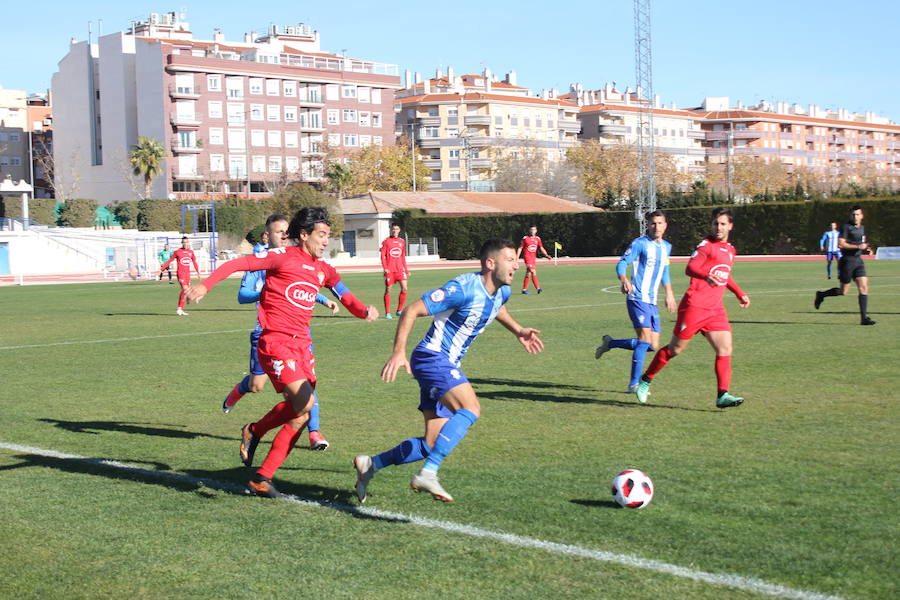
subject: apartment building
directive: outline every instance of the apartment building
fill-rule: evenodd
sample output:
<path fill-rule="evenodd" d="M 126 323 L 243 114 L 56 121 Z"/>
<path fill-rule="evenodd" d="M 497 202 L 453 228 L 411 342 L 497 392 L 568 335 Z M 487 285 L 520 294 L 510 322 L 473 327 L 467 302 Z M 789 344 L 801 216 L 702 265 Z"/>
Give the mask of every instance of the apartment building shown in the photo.
<path fill-rule="evenodd" d="M 27 97 L 25 91 L 0 88 L 0 179 L 10 176 L 13 181 L 17 182 L 23 179 L 30 183 L 29 148 Z"/>
<path fill-rule="evenodd" d="M 726 164 L 729 156 L 749 156 L 782 163 L 791 171 L 802 166 L 822 175 L 846 177 L 858 181 L 873 177 L 883 184 L 900 188 L 900 126 L 871 112 L 860 114 L 843 109 L 825 110 L 816 105 L 806 107 L 796 104 L 763 102 L 746 108 L 739 102 L 736 107 L 729 107 L 729 97 L 707 97 L 700 107 L 690 110 L 702 118 L 703 144 L 708 161 L 713 164 Z"/>
<path fill-rule="evenodd" d="M 576 142 L 580 126 L 577 119 L 578 106 L 574 103 L 553 97 L 546 91 L 536 96 L 527 87 L 518 86 L 516 72 L 510 71 L 502 81 L 487 68 L 480 74 L 456 75 L 451 67 L 445 72 L 438 70 L 434 78 L 421 81 L 417 73 L 414 81 L 410 81 L 410 73 L 406 72 L 406 87 L 397 92 L 397 132 L 414 138 L 417 159 L 431 169 L 430 190 L 494 191 L 493 176 L 499 157 L 526 149 L 544 152 L 549 161 L 558 161 Z"/>
<path fill-rule="evenodd" d="M 597 140 L 605 144 L 617 144 L 636 145 L 642 108 L 650 103 L 645 99 L 641 99 L 630 87 L 623 92 L 616 89 L 614 83 L 609 83 L 597 90 L 585 90 L 581 84 L 571 84 L 569 92 L 561 97 L 579 105 L 578 119 L 581 125 L 580 140 Z M 677 109 L 674 103 L 667 107 L 661 104 L 658 95 L 652 103 L 655 151 L 671 156 L 677 169 L 683 173 L 698 175 L 703 174 L 705 153 L 702 143 L 705 137 L 702 127 L 703 117 L 689 110 Z"/>
<path fill-rule="evenodd" d="M 393 92 L 401 87 L 397 66 L 322 52 L 318 32 L 306 25 L 270 27 L 266 34 L 247 33 L 241 42 L 227 41 L 217 29 L 210 40 L 196 40 L 182 14 L 154 14 L 124 31 L 72 44 L 53 78 L 53 96 L 67 100 L 56 107 L 54 118 L 54 155 L 57 161 L 77 165 L 79 196 L 95 198 L 102 204 L 136 197 L 136 187 L 126 157 L 140 135 L 159 141 L 166 150 L 165 170 L 153 183 L 152 196 L 183 199 L 229 195 L 267 194 L 281 185 L 295 181 L 320 182 L 323 177 L 323 157 L 328 147 L 341 154 L 371 144 L 393 144 L 394 136 Z"/>

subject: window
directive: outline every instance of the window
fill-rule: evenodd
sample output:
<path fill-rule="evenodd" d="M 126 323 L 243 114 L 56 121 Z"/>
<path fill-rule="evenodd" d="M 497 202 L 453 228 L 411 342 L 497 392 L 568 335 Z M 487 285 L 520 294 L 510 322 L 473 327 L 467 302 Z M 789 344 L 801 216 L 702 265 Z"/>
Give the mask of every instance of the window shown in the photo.
<path fill-rule="evenodd" d="M 342 88 L 342 97 L 346 99 L 347 98 L 357 98 L 357 87 L 354 85 L 343 85 Z"/>
<path fill-rule="evenodd" d="M 288 148 L 298 148 L 298 131 L 284 131 L 284 146 Z"/>
<path fill-rule="evenodd" d="M 449 180 L 452 181 L 460 181 L 460 172 L 458 171 L 450 171 L 449 174 Z"/>
<path fill-rule="evenodd" d="M 221 75 L 207 75 L 207 91 L 212 92 L 221 92 L 222 79 Z"/>
<path fill-rule="evenodd" d="M 268 166 L 269 172 L 276 173 L 282 172 L 282 156 L 270 156 L 268 159 Z"/>
<path fill-rule="evenodd" d="M 266 82 L 266 95 L 271 96 L 280 96 L 280 80 L 272 79 L 267 79 Z"/>
<path fill-rule="evenodd" d="M 296 173 L 299 169 L 299 158 L 296 156 L 286 156 L 285 159 L 285 170 L 291 173 Z"/>
<path fill-rule="evenodd" d="M 450 149 L 449 152 L 449 158 L 452 159 L 459 159 L 460 155 L 460 150 L 458 149 Z"/>
<path fill-rule="evenodd" d="M 358 146 L 358 139 L 356 134 L 343 134 L 343 145 L 353 147 Z"/>
<path fill-rule="evenodd" d="M 456 106 L 450 106 L 452 107 L 448 107 L 447 112 L 448 117 L 458 117 L 458 107 Z"/>
<path fill-rule="evenodd" d="M 228 129 L 228 145 L 229 149 L 245 150 L 245 136 L 246 134 L 244 129 Z"/>
<path fill-rule="evenodd" d="M 301 127 L 314 128 L 321 128 L 321 110 L 312 110 L 307 112 L 306 112 L 301 115 L 302 119 Z"/>
<path fill-rule="evenodd" d="M 230 98 L 243 98 L 244 94 L 244 87 L 243 78 L 239 77 L 227 77 L 226 82 L 227 96 Z"/>
<path fill-rule="evenodd" d="M 339 111 L 336 109 L 327 109 L 327 124 L 332 125 L 339 124 Z"/>
<path fill-rule="evenodd" d="M 277 130 L 268 130 L 268 147 L 281 147 L 281 131 Z"/>
<path fill-rule="evenodd" d="M 246 157 L 242 155 L 229 155 L 229 176 L 233 178 L 242 178 L 246 177 Z"/>
<path fill-rule="evenodd" d="M 192 130 L 182 130 L 178 132 L 178 146 L 186 148 L 191 148 L 196 147 L 196 131 Z"/>
<path fill-rule="evenodd" d="M 283 81 L 283 95 L 286 97 L 296 97 L 296 81 Z"/>
<path fill-rule="evenodd" d="M 265 172 L 266 166 L 266 156 L 254 155 L 251 160 L 251 166 L 252 172 L 257 173 L 261 173 Z"/>
<path fill-rule="evenodd" d="M 267 105 L 267 121 L 281 121 L 281 107 L 278 105 Z"/>
<path fill-rule="evenodd" d="M 448 127 L 447 132 L 448 137 L 453 138 L 458 138 L 459 136 L 459 129 L 457 128 L 449 128 Z"/>
<path fill-rule="evenodd" d="M 222 128 L 209 128 L 209 141 L 210 145 L 220 145 L 224 144 L 224 132 Z"/>
<path fill-rule="evenodd" d="M 194 94 L 194 78 L 193 74 L 177 74 L 175 77 L 175 81 L 177 92 L 181 94 Z"/>
<path fill-rule="evenodd" d="M 436 182 L 441 181 L 441 174 L 440 170 L 433 170 L 431 173 L 431 181 L 432 181 Z"/>
<path fill-rule="evenodd" d="M 382 104 L 382 89 L 372 89 L 371 94 L 371 102 L 374 104 Z"/>
<path fill-rule="evenodd" d="M 228 123 L 233 123 L 237 124 L 244 123 L 245 119 L 244 112 L 244 105 L 241 103 L 227 103 L 227 119 Z"/>
<path fill-rule="evenodd" d="M 360 135 L 359 138 L 360 147 L 366 147 L 371 145 L 371 136 L 365 135 Z"/>
<path fill-rule="evenodd" d="M 264 130 L 251 130 L 250 145 L 256 147 L 260 147 L 265 146 L 265 134 Z"/>
<path fill-rule="evenodd" d="M 220 154 L 209 154 L 210 166 L 210 171 L 216 171 L 220 172 L 225 170 L 225 159 L 224 155 Z"/>
<path fill-rule="evenodd" d="M 427 111 L 427 115 L 431 117 L 435 117 L 439 116 L 439 108 L 436 106 L 431 106 L 433 107 L 428 107 Z"/>
<path fill-rule="evenodd" d="M 250 120 L 259 121 L 263 120 L 263 110 L 264 108 L 262 104 L 250 104 Z"/>
<path fill-rule="evenodd" d="M 379 146 L 383 145 L 383 140 L 382 136 L 374 136 L 373 139 L 373 144 L 377 146 Z"/>
<path fill-rule="evenodd" d="M 284 106 L 284 122 L 297 122 L 297 108 L 293 106 Z"/>
<path fill-rule="evenodd" d="M 359 125 L 362 127 L 370 127 L 370 113 L 366 111 L 359 111 Z"/>
<path fill-rule="evenodd" d="M 349 109 L 344 109 L 342 112 L 342 118 L 344 122 L 357 122 L 357 111 Z"/>
<path fill-rule="evenodd" d="M 372 112 L 371 115 L 371 127 L 382 127 L 382 113 L 378 112 Z"/>
<path fill-rule="evenodd" d="M 328 134 L 328 138 L 327 140 L 329 145 L 332 146 L 339 146 L 340 144 L 340 138 L 341 138 L 340 134 Z"/>
<path fill-rule="evenodd" d="M 178 157 L 178 169 L 179 175 L 186 176 L 198 176 L 197 161 L 197 154 L 190 154 L 188 155 L 183 155 Z"/>
<path fill-rule="evenodd" d="M 339 100 L 339 86 L 335 84 L 329 84 L 325 86 L 326 88 L 326 100 Z"/>
<path fill-rule="evenodd" d="M 421 128 L 421 137 L 426 138 L 435 138 L 439 137 L 440 130 L 439 127 L 434 126 L 425 127 Z"/>
<path fill-rule="evenodd" d="M 440 150 L 438 149 L 432 149 L 430 150 L 429 151 L 429 158 L 432 159 L 440 159 Z M 452 152 L 454 151 L 451 151 L 451 159 L 452 157 Z M 458 149 L 457 151 L 457 157 L 458 155 Z"/>
<path fill-rule="evenodd" d="M 362 86 L 357 88 L 358 94 L 358 98 L 359 102 L 369 103 L 371 100 L 371 88 Z"/>
<path fill-rule="evenodd" d="M 261 95 L 263 92 L 263 80 L 260 78 L 249 78 L 249 93 L 252 95 Z"/>
<path fill-rule="evenodd" d="M 16 156 L 12 156 L 11 158 L 10 156 L 10 166 L 21 166 L 21 157 Z"/>
<path fill-rule="evenodd" d="M 214 118 L 218 119 L 223 118 L 222 102 L 218 101 L 209 101 L 208 104 L 208 114 L 209 118 Z"/>

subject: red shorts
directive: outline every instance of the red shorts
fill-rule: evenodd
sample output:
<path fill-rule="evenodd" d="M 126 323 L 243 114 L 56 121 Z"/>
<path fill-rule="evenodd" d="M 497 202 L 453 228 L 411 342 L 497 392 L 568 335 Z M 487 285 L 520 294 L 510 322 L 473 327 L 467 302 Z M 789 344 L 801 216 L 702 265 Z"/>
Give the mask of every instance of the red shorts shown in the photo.
<path fill-rule="evenodd" d="M 315 359 L 311 348 L 312 344 L 309 339 L 269 333 L 263 335 L 260 339 L 257 351 L 259 363 L 272 382 L 276 392 L 281 393 L 288 384 L 306 379 L 315 388 L 316 378 L 314 369 Z"/>
<path fill-rule="evenodd" d="M 673 333 L 678 339 L 689 340 L 699 332 L 724 331 L 731 331 L 731 327 L 724 307 L 708 308 L 702 308 L 690 306 L 680 306 L 677 315 L 677 319 Z"/>
<path fill-rule="evenodd" d="M 385 276 L 385 281 L 386 285 L 390 286 L 397 282 L 404 281 L 408 279 L 406 272 L 401 271 L 399 272 L 388 272 Z"/>
<path fill-rule="evenodd" d="M 176 274 L 176 278 L 180 284 L 184 287 L 190 286 L 191 280 L 190 272 L 186 273 L 178 272 Z"/>
<path fill-rule="evenodd" d="M 526 270 L 536 271 L 536 262 L 531 262 L 525 261 Z"/>

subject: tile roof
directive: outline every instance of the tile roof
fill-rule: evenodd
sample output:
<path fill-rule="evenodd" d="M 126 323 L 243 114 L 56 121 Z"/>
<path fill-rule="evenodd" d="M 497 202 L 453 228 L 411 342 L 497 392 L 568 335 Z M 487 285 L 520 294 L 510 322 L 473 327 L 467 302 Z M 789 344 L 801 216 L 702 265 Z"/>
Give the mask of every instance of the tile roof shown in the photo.
<path fill-rule="evenodd" d="M 589 105 L 581 107 L 579 111 L 580 113 L 624 111 L 625 112 L 638 112 L 642 109 L 636 105 L 603 104 L 597 105 Z M 652 113 L 657 114 L 695 118 L 699 120 L 704 118 L 702 114 L 698 114 L 687 110 L 677 110 L 658 108 L 654 108 Z"/>
<path fill-rule="evenodd" d="M 782 121 L 828 125 L 833 126 L 837 125 L 843 128 L 849 127 L 865 129 L 887 129 L 900 133 L 900 125 L 894 124 L 884 124 L 811 117 L 806 115 L 796 115 L 745 110 L 728 110 L 726 111 L 700 111 L 696 114 L 706 120 L 723 120 L 746 119 L 765 121 Z"/>
<path fill-rule="evenodd" d="M 539 193 L 497 192 L 455 192 L 436 191 L 432 192 L 370 192 L 361 196 L 340 200 L 341 210 L 345 214 L 391 213 L 398 209 L 421 209 L 433 216 L 527 213 L 562 213 L 595 212 L 602 210 L 592 206 Z"/>
<path fill-rule="evenodd" d="M 403 104 L 418 102 L 435 102 L 456 100 L 475 101 L 494 101 L 520 103 L 524 102 L 527 103 L 538 104 L 571 108 L 578 108 L 576 104 L 569 102 L 556 99 L 545 100 L 537 97 L 479 93 L 475 92 L 471 92 L 464 94 L 456 94 L 452 93 L 440 94 L 426 94 L 397 98 L 396 102 Z"/>

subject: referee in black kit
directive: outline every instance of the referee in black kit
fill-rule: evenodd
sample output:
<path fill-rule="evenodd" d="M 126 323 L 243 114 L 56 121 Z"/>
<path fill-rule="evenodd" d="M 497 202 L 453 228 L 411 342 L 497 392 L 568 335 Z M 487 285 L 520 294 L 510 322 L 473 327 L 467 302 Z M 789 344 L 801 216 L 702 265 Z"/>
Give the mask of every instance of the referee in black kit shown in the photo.
<path fill-rule="evenodd" d="M 841 285 L 824 291 L 816 291 L 814 303 L 815 309 L 819 309 L 824 299 L 829 296 L 839 296 L 846 295 L 849 290 L 851 281 L 855 281 L 859 292 L 858 300 L 861 325 L 873 325 L 877 323 L 868 317 L 867 305 L 868 295 L 868 280 L 862 254 L 871 252 L 865 236 L 865 231 L 862 222 L 864 217 L 862 207 L 854 206 L 851 211 L 851 219 L 841 227 L 839 238 L 839 245 L 842 255 L 838 263 L 838 272 Z"/>

